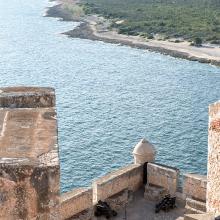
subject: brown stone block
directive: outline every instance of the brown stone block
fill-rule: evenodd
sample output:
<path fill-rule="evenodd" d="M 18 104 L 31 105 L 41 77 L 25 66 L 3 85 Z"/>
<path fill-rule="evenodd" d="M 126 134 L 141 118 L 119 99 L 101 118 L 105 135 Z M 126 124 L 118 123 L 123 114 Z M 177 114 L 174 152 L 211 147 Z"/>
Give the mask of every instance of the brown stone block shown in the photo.
<path fill-rule="evenodd" d="M 203 175 L 193 174 L 184 174 L 183 191 L 183 192 L 187 197 L 196 199 L 202 201 L 206 201 L 206 193 L 207 177 Z"/>
<path fill-rule="evenodd" d="M 93 193 L 91 188 L 78 188 L 66 193 L 62 194 L 60 204 L 61 202 L 61 218 L 62 220 L 67 219 L 73 216 L 75 216 L 84 211 L 85 210 L 89 210 L 93 208 L 93 202 L 92 197 Z"/>
<path fill-rule="evenodd" d="M 54 89 L 50 88 L 40 87 L 9 87 L 7 88 L 0 88 L 0 108 L 35 108 L 50 107 L 54 107 L 55 105 L 55 93 Z"/>
<path fill-rule="evenodd" d="M 159 164 L 153 163 L 148 163 L 147 166 L 147 180 L 148 184 L 154 185 L 160 187 L 165 188 L 170 194 L 175 195 L 177 188 L 178 181 L 179 175 L 179 170 L 175 168 Z"/>
<path fill-rule="evenodd" d="M 106 175 L 100 178 L 93 182 L 93 202 L 96 203 L 100 200 L 104 200 L 124 190 L 124 189 L 128 189 L 132 191 L 134 191 L 138 189 L 143 183 L 143 165 L 137 164 L 132 164 L 125 167 L 121 168 Z"/>
<path fill-rule="evenodd" d="M 59 205 L 59 166 L 55 167 L 43 167 L 19 166 L 15 166 L 11 165 L 7 166 L 3 165 L 0 165 L 0 196 L 1 200 L 0 205 L 1 212 L 0 213 L 0 217 L 4 219 L 32 219 L 38 217 L 47 216 L 48 219 L 56 219 L 49 216 L 51 212 L 55 213 Z"/>
<path fill-rule="evenodd" d="M 210 124 L 210 130 L 212 130 L 216 132 L 220 132 L 220 119 L 215 119 L 217 120 L 213 120 Z"/>

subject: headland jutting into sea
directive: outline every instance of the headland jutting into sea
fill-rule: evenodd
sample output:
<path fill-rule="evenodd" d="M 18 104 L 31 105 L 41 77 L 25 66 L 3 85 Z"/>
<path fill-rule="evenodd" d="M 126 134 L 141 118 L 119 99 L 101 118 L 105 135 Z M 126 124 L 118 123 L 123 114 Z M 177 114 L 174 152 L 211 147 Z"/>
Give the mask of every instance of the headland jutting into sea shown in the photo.
<path fill-rule="evenodd" d="M 216 45 L 215 46 L 205 45 L 200 47 L 192 46 L 186 41 L 176 43 L 173 41 L 162 40 L 164 41 L 154 39 L 150 40 L 139 36 L 130 36 L 122 34 L 118 34 L 117 30 L 110 30 L 109 25 L 110 21 L 98 15 L 94 14 L 90 15 L 80 14 L 75 14 L 66 8 L 72 8 L 77 7 L 81 0 L 58 0 L 56 5 L 48 8 L 45 16 L 52 17 L 60 18 L 64 21 L 71 21 L 80 22 L 79 26 L 72 30 L 62 33 L 70 37 L 77 38 L 94 40 L 103 41 L 109 43 L 119 44 L 141 49 L 144 49 L 157 52 L 174 57 L 185 59 L 193 61 L 197 61 L 203 63 L 209 63 L 220 67 L 220 47 Z"/>

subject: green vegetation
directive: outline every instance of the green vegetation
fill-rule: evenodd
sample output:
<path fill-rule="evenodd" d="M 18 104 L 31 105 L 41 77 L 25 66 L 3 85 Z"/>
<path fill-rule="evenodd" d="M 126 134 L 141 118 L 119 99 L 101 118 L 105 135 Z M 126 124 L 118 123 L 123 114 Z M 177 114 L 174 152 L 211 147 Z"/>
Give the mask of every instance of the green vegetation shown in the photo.
<path fill-rule="evenodd" d="M 73 16 L 78 17 L 79 17 L 84 15 L 84 12 L 83 7 L 82 7 L 78 5 L 72 5 L 65 3 L 64 4 L 64 9 L 71 13 Z"/>
<path fill-rule="evenodd" d="M 112 19 L 112 27 L 117 28 L 119 33 L 131 35 L 140 35 L 152 39 L 157 33 L 167 38 L 182 38 L 193 42 L 197 37 L 203 41 L 207 41 L 213 43 L 220 43 L 220 0 L 82 0 L 83 7 L 86 14 L 98 14 L 108 18 Z M 124 22 L 114 22 L 117 20 L 124 20 Z"/>
<path fill-rule="evenodd" d="M 201 46 L 202 44 L 202 39 L 198 37 L 197 36 L 191 44 L 193 46 Z"/>

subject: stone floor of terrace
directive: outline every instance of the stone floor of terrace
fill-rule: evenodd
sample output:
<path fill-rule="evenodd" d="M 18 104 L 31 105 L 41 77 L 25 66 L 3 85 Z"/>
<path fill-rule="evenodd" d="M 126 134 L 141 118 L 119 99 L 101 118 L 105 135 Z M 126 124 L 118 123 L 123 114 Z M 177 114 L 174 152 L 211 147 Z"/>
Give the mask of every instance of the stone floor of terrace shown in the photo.
<path fill-rule="evenodd" d="M 115 220 L 183 220 L 184 212 L 184 207 L 181 207 L 181 205 L 177 204 L 177 208 L 176 208 L 169 212 L 164 212 L 162 211 L 157 214 L 156 215 L 154 211 L 155 203 L 153 202 L 146 201 L 144 198 L 144 190 L 138 190 L 134 195 L 133 201 L 128 204 L 127 207 L 119 212 L 117 217 L 113 217 L 110 219 Z M 101 218 L 97 218 L 97 220 L 106 220 L 106 218 L 102 217 Z"/>

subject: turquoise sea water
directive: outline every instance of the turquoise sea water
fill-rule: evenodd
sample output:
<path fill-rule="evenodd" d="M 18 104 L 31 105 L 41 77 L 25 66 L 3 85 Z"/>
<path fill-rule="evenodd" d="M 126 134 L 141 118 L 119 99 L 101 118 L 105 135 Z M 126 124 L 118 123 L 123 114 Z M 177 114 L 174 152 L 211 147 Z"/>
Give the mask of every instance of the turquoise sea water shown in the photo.
<path fill-rule="evenodd" d="M 158 151 L 157 161 L 163 163 L 180 168 L 182 172 L 206 173 L 208 105 L 220 99 L 220 68 L 200 63 L 177 59 L 159 54 L 127 47 L 79 39 L 71 39 L 59 34 L 77 25 L 73 23 L 60 22 L 53 18 L 46 18 L 42 16 L 48 3 L 44 0 L 11 0 L 9 1 L 0 1 L 0 86 L 26 85 L 51 86 L 56 88 L 59 125 L 59 142 L 62 174 L 61 178 L 62 190 L 66 191 L 75 187 L 89 185 L 93 179 L 111 170 L 132 162 L 132 154 L 133 146 L 144 136 L 155 145 Z"/>

